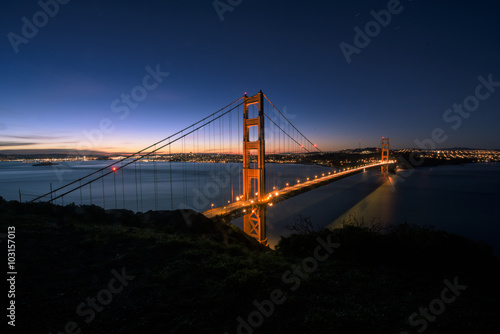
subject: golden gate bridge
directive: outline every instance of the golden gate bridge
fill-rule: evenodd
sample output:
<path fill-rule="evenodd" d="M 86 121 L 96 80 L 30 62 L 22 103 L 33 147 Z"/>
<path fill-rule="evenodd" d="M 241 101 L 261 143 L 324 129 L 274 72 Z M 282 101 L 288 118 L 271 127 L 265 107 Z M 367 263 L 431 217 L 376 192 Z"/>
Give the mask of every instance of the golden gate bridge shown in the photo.
<path fill-rule="evenodd" d="M 381 159 L 362 163 L 357 166 L 344 168 L 339 170 L 325 167 L 315 168 L 310 164 L 298 165 L 290 164 L 296 157 L 324 153 L 310 140 L 261 92 L 251 96 L 245 95 L 197 122 L 141 150 L 125 156 L 86 175 L 35 198 L 31 202 L 44 200 L 49 202 L 64 201 L 64 197 L 75 199 L 75 193 L 80 195 L 80 203 L 96 204 L 106 208 L 106 203 L 114 204 L 114 208 L 127 208 L 126 198 L 131 197 L 135 202 L 137 211 L 142 210 L 145 194 L 152 192 L 154 196 L 155 210 L 194 209 L 209 218 L 230 220 L 243 216 L 243 227 L 245 232 L 267 246 L 266 227 L 266 211 L 270 206 L 318 187 L 372 168 L 379 168 L 386 175 L 389 165 L 394 163 L 389 156 L 389 138 L 382 138 Z M 191 206 L 187 205 L 189 196 L 189 186 L 194 194 L 204 193 L 211 201 Z M 144 163 L 152 163 L 153 185 L 153 189 L 143 189 L 146 178 L 143 173 Z M 266 162 L 275 166 L 273 176 L 267 177 Z M 172 172 L 172 162 L 182 165 L 179 172 Z M 158 164 L 163 161 L 168 162 L 168 168 L 160 168 Z M 293 179 L 285 169 L 293 167 Z M 229 188 L 226 192 L 221 188 Z M 297 177 L 297 172 L 303 176 Z M 174 205 L 179 200 L 183 201 Z"/>

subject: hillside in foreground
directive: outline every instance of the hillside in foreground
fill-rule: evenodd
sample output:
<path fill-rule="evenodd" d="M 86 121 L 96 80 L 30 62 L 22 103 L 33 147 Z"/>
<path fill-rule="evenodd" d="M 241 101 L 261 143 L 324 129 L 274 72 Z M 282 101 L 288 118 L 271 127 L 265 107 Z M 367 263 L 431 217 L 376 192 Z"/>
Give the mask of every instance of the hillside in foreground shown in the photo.
<path fill-rule="evenodd" d="M 261 247 L 232 225 L 213 222 L 193 212 L 186 221 L 180 212 L 154 212 L 135 214 L 129 211 L 106 211 L 94 206 L 57 206 L 44 203 L 28 204 L 0 199 L 0 218 L 3 234 L 9 225 L 16 228 L 16 333 L 310 333 L 420 333 L 497 333 L 499 328 L 500 264 L 488 246 L 445 232 L 401 224 L 382 234 L 362 226 L 347 226 L 342 229 L 324 230 L 282 238 L 275 251 Z"/>

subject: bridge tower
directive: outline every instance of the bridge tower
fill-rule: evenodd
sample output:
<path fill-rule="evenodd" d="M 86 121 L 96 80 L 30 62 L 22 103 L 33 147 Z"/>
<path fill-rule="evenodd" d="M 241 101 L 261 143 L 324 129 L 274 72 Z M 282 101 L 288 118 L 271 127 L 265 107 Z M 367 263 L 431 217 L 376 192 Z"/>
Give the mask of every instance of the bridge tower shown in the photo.
<path fill-rule="evenodd" d="M 384 163 L 388 163 L 389 161 L 389 138 L 382 137 L 382 151 L 381 162 Z M 388 172 L 388 164 L 381 166 L 381 171 L 383 174 L 387 174 Z"/>
<path fill-rule="evenodd" d="M 243 198 L 246 202 L 253 197 L 252 182 L 256 185 L 255 192 L 257 192 L 257 202 L 265 198 L 265 174 L 265 154 L 264 111 L 263 94 L 261 90 L 259 93 L 253 96 L 249 97 L 245 94 L 243 101 Z M 251 236 L 255 237 L 260 243 L 267 245 L 266 228 L 266 206 L 256 203 L 251 212 L 244 215 L 244 232 Z M 258 139 L 254 141 L 250 141 L 250 127 L 257 127 L 258 131 Z M 258 109 L 258 113 L 257 117 L 249 118 L 249 106 L 256 105 Z M 257 151 L 257 168 L 251 168 L 251 152 Z"/>

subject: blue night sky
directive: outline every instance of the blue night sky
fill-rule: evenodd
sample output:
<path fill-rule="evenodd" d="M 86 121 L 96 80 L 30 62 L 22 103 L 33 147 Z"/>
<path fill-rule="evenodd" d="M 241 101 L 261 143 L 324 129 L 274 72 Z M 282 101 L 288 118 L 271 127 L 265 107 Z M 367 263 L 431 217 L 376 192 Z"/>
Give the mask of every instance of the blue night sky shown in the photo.
<path fill-rule="evenodd" d="M 500 35 L 499 4 L 494 1 L 400 1 L 308 1 L 220 0 L 219 4 L 237 4 L 228 10 L 215 10 L 214 1 L 100 1 L 64 0 L 53 17 L 36 14 L 42 10 L 38 1 L 5 1 L 0 14 L 0 29 L 2 36 L 0 52 L 0 153 L 76 148 L 84 137 L 83 132 L 98 128 L 102 119 L 109 118 L 114 128 L 95 150 L 106 152 L 133 151 L 160 139 L 202 118 L 242 96 L 245 91 L 252 95 L 262 89 L 277 107 L 295 115 L 294 124 L 325 151 L 357 147 L 359 139 L 366 146 L 377 146 L 382 136 L 390 137 L 392 148 L 417 147 L 415 140 L 431 139 L 434 128 L 441 128 L 437 148 L 462 147 L 500 148 Z M 152 89 L 123 120 L 112 108 L 113 101 L 143 82 L 148 67 L 165 72 L 158 86 L 152 77 L 147 83 Z M 32 24 L 34 15 L 40 25 L 36 34 L 25 27 L 28 39 L 23 36 L 23 16 Z M 368 23 L 370 43 L 360 37 L 355 42 L 356 26 L 364 33 Z M 465 100 L 471 110 L 446 111 Z M 350 64 L 339 46 L 342 42 L 350 47 Z M 371 11 L 384 11 L 379 18 L 386 27 L 374 22 Z M 55 0 L 41 0 L 51 5 L 48 10 L 54 11 Z M 486 88 L 477 77 L 490 82 Z"/>

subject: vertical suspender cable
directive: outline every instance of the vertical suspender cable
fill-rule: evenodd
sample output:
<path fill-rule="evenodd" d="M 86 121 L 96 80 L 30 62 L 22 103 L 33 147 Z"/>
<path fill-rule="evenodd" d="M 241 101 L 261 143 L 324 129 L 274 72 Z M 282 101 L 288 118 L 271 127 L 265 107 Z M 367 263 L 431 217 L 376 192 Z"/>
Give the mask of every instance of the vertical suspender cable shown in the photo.
<path fill-rule="evenodd" d="M 137 170 L 137 163 L 134 163 L 134 168 L 135 180 L 135 184 L 136 202 L 136 211 L 139 212 L 138 192 L 138 187 Z"/>
<path fill-rule="evenodd" d="M 183 163 L 182 161 L 183 167 L 183 193 L 184 203 L 188 202 L 187 201 L 187 196 L 186 173 L 186 163 L 185 154 L 186 156 L 185 147 L 185 137 L 183 137 L 182 142 L 182 157 Z"/>
<path fill-rule="evenodd" d="M 231 157 L 232 155 L 232 150 L 231 152 L 232 144 L 232 139 L 233 135 L 232 130 L 232 116 L 231 118 L 232 113 L 230 113 L 229 116 L 229 153 Z M 233 186 L 233 169 L 231 168 L 229 168 L 230 176 L 230 184 L 231 190 L 230 199 L 231 203 L 234 199 Z M 233 166 L 232 157 L 230 160 L 230 165 L 231 167 Z"/>
<path fill-rule="evenodd" d="M 117 197 L 116 182 L 116 172 L 113 173 L 114 185 L 114 193 L 115 205 L 115 209 L 117 209 Z"/>
<path fill-rule="evenodd" d="M 208 172 L 209 168 L 207 154 L 209 150 L 209 145 L 207 150 L 207 148 L 206 142 L 207 144 L 207 127 L 211 126 L 209 125 L 207 125 L 203 127 L 204 135 L 204 141 L 203 139 L 204 147 L 204 155 L 205 159 L 204 166 L 205 166 L 204 171 L 204 184 L 207 184 L 208 182 Z M 209 137 L 208 140 L 209 142 Z"/>
<path fill-rule="evenodd" d="M 153 158 L 153 172 L 154 188 L 155 206 L 155 210 L 158 210 L 158 194 L 157 175 L 157 164 L 156 166 L 157 158 L 157 154 L 155 154 L 155 155 Z M 155 146 L 155 151 L 156 149 L 156 144 Z"/>
<path fill-rule="evenodd" d="M 126 208 L 125 201 L 125 193 L 124 176 L 124 172 L 125 170 L 123 166 L 123 162 L 122 161 L 120 169 L 121 173 L 122 185 L 122 194 L 123 206 L 124 210 Z"/>
<path fill-rule="evenodd" d="M 144 211 L 143 206 L 143 194 L 142 177 L 142 160 L 140 160 L 138 161 L 139 165 L 139 177 L 140 195 L 141 209 L 142 213 Z"/>
<path fill-rule="evenodd" d="M 238 113 L 237 111 L 238 117 L 238 127 L 237 125 L 238 133 L 238 138 L 237 142 L 238 152 L 238 157 L 240 154 L 240 152 L 242 152 L 241 157 L 243 160 L 242 144 L 243 140 L 241 137 L 240 133 L 240 129 L 242 126 L 242 124 L 240 120 L 240 109 L 238 106 Z M 239 178 L 238 183 L 238 196 L 242 195 L 241 191 L 242 181 L 243 163 L 240 164 L 239 159 L 238 160 L 238 164 L 239 168 L 238 173 Z"/>
<path fill-rule="evenodd" d="M 102 180 L 102 184 L 103 198 L 103 207 L 105 210 L 105 190 L 104 181 L 104 177 L 102 177 L 101 180 Z M 103 170 L 101 174 L 103 175 Z"/>
<path fill-rule="evenodd" d="M 171 145 L 169 145 L 169 168 L 170 186 L 170 209 L 173 210 L 173 193 L 172 176 L 172 158 L 171 149 Z"/>
<path fill-rule="evenodd" d="M 223 130 L 222 132 L 223 124 L 223 118 L 222 116 L 219 120 L 219 127 L 220 147 L 220 157 L 223 156 L 224 152 L 223 139 Z M 220 189 L 220 206 L 224 206 L 223 191 L 223 190 L 221 185 L 218 186 L 222 189 Z M 223 165 L 221 160 L 219 158 L 219 169 L 221 173 L 223 171 Z M 220 175 L 222 175 L 220 172 L 219 176 Z"/>

